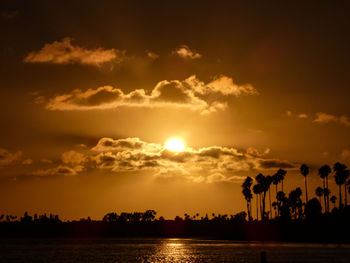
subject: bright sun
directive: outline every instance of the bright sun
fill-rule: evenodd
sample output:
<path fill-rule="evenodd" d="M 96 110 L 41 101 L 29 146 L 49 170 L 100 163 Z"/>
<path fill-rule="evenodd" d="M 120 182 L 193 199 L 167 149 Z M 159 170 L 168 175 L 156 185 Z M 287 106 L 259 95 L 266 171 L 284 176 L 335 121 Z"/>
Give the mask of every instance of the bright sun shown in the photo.
<path fill-rule="evenodd" d="M 168 140 L 165 145 L 165 148 L 172 151 L 181 152 L 185 150 L 185 146 L 182 140 L 178 138 L 172 138 Z"/>

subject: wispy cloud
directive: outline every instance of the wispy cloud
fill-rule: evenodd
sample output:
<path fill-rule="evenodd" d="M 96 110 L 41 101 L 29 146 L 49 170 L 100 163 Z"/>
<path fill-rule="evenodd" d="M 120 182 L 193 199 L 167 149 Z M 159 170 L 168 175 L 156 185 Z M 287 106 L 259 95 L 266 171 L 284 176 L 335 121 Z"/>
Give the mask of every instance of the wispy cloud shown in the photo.
<path fill-rule="evenodd" d="M 202 55 L 197 52 L 192 50 L 186 45 L 181 45 L 172 51 L 172 54 L 179 57 L 183 59 L 187 59 L 191 60 L 198 59 L 202 57 Z"/>
<path fill-rule="evenodd" d="M 46 44 L 43 46 L 41 50 L 31 52 L 24 58 L 24 62 L 31 63 L 43 63 L 66 64 L 76 64 L 89 65 L 99 67 L 104 64 L 110 62 L 116 63 L 120 63 L 124 61 L 126 57 L 125 51 L 122 51 L 114 49 L 105 49 L 101 48 L 92 49 L 88 49 L 72 44 L 72 38 L 65 38 L 60 41 L 56 41 L 52 43 Z"/>
<path fill-rule="evenodd" d="M 120 89 L 109 86 L 105 86 L 84 91 L 78 89 L 66 94 L 59 95 L 49 100 L 45 107 L 50 110 L 85 110 L 110 109 L 124 106 L 131 107 L 169 107 L 186 108 L 206 114 L 227 108 L 227 96 L 258 95 L 257 89 L 250 85 L 236 85 L 231 78 L 225 76 L 221 76 L 206 84 L 193 75 L 183 81 L 175 80 L 170 81 L 166 80 L 160 82 L 147 94 L 144 89 L 135 89 L 129 93 L 125 93 Z"/>
<path fill-rule="evenodd" d="M 313 116 L 309 116 L 308 114 L 302 113 L 297 114 L 287 110 L 286 115 L 289 117 L 296 117 L 302 119 L 308 119 L 315 123 L 325 124 L 328 123 L 336 123 L 344 125 L 348 127 L 350 127 L 350 122 L 349 118 L 345 115 L 338 116 L 331 114 L 322 112 L 318 112 Z"/>
<path fill-rule="evenodd" d="M 348 127 L 350 127 L 350 122 L 347 116 L 345 115 L 340 116 L 336 116 L 331 114 L 320 112 L 319 111 L 316 115 L 315 120 L 314 118 L 313 122 L 320 123 L 327 123 L 334 122 L 339 123 Z"/>

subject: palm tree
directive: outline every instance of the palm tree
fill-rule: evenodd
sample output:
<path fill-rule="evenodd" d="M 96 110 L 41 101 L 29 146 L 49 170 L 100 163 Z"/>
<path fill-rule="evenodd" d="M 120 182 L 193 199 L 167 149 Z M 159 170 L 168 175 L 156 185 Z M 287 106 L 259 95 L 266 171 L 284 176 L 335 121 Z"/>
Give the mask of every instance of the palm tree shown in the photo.
<path fill-rule="evenodd" d="M 253 186 L 253 193 L 256 194 L 256 198 L 257 202 L 256 206 L 257 212 L 257 220 L 259 220 L 259 197 L 261 192 L 261 188 L 260 184 L 257 184 Z"/>
<path fill-rule="evenodd" d="M 345 184 L 346 178 L 347 180 L 346 176 L 349 176 L 347 172 L 346 171 L 347 166 L 338 162 L 336 163 L 335 163 L 333 167 L 333 171 L 335 172 L 335 181 L 339 188 L 339 208 L 341 209 L 343 205 L 342 204 L 341 186 L 341 185 Z M 346 188 L 345 189 L 346 191 Z"/>
<path fill-rule="evenodd" d="M 305 189 L 306 199 L 306 203 L 308 202 L 308 198 L 307 185 L 307 176 L 309 173 L 309 168 L 306 164 L 302 164 L 300 168 L 300 171 L 303 176 L 304 176 L 305 180 Z"/>
<path fill-rule="evenodd" d="M 335 204 L 337 199 L 337 197 L 333 195 L 330 199 L 330 200 L 333 204 L 333 210 L 335 208 Z"/>
<path fill-rule="evenodd" d="M 296 219 L 299 214 L 300 217 L 300 210 L 302 207 L 302 201 L 300 197 L 301 197 L 302 193 L 300 188 L 299 187 L 296 189 L 291 191 L 288 198 L 290 206 L 291 206 L 292 214 L 294 214 L 294 219 Z"/>
<path fill-rule="evenodd" d="M 316 196 L 319 198 L 320 203 L 321 205 L 321 198 L 323 194 L 324 196 L 324 188 L 320 187 L 317 187 L 315 191 Z"/>
<path fill-rule="evenodd" d="M 266 175 L 266 180 L 268 185 L 269 199 L 269 204 L 270 212 L 269 210 L 270 214 L 270 218 L 272 218 L 272 211 L 271 196 L 271 192 L 270 187 L 273 181 L 272 176 L 268 175 L 267 177 Z"/>
<path fill-rule="evenodd" d="M 285 193 L 283 191 L 279 191 L 277 194 L 276 199 L 277 197 L 278 211 L 278 217 L 280 214 L 280 212 L 283 201 L 284 203 L 285 197 Z"/>
<path fill-rule="evenodd" d="M 242 192 L 247 202 L 247 208 L 248 218 L 250 221 L 251 217 L 251 200 L 253 197 L 251 192 L 251 188 L 253 181 L 253 179 L 252 178 L 248 176 L 243 183 L 242 186 L 243 189 Z"/>
<path fill-rule="evenodd" d="M 347 185 L 346 181 L 349 177 L 350 176 L 350 172 L 347 168 L 344 172 L 344 179 L 343 177 L 344 183 L 344 189 L 345 195 L 344 193 L 345 199 L 345 206 L 347 206 Z"/>
<path fill-rule="evenodd" d="M 275 217 L 277 217 L 277 214 L 276 216 L 277 212 L 276 212 L 278 205 L 278 201 L 277 203 L 276 201 L 272 203 L 272 207 L 274 208 L 275 213 Z"/>
<path fill-rule="evenodd" d="M 272 177 L 272 183 L 275 185 L 276 189 L 276 195 L 277 197 L 278 188 L 279 187 L 277 187 L 280 182 L 280 178 L 278 174 L 279 173 L 275 173 Z"/>
<path fill-rule="evenodd" d="M 323 180 L 324 197 L 325 211 L 328 212 L 329 212 L 329 194 L 330 192 L 328 188 L 328 176 L 331 172 L 331 169 L 329 165 L 326 164 L 319 168 L 318 172 L 320 176 Z"/>
<path fill-rule="evenodd" d="M 326 207 L 327 205 L 326 209 L 326 212 L 329 212 L 329 196 L 331 192 L 327 187 L 323 189 L 324 194 L 323 192 L 324 197 L 326 197 Z"/>
<path fill-rule="evenodd" d="M 266 204 L 265 199 L 266 201 L 266 194 L 270 187 L 272 181 L 270 176 L 264 176 L 263 174 L 259 173 L 255 178 L 257 182 L 260 187 L 260 191 L 261 205 L 262 208 L 260 210 L 261 214 L 261 218 L 264 219 L 266 218 L 266 214 L 267 214 L 265 211 Z"/>
<path fill-rule="evenodd" d="M 281 183 L 282 187 L 282 192 L 284 191 L 283 186 L 283 182 L 285 177 L 287 173 L 284 169 L 279 169 L 277 172 L 277 174 Z"/>

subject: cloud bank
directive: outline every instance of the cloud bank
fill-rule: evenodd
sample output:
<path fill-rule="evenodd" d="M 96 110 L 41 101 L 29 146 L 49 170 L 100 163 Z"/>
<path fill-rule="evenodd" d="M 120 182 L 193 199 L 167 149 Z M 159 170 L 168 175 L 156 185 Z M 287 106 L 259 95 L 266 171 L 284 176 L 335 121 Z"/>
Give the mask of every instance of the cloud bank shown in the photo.
<path fill-rule="evenodd" d="M 167 107 L 186 108 L 206 114 L 227 108 L 227 96 L 233 96 L 238 97 L 244 95 L 257 95 L 258 91 L 254 87 L 249 84 L 245 85 L 236 85 L 231 78 L 225 76 L 221 76 L 206 84 L 193 75 L 183 81 L 175 80 L 164 80 L 160 82 L 148 93 L 143 89 L 136 89 L 128 93 L 124 93 L 121 89 L 110 86 L 103 86 L 96 89 L 90 89 L 83 91 L 79 89 L 73 90 L 71 93 L 60 95 L 50 99 L 45 108 L 51 110 L 86 110 L 109 109 L 121 107 Z"/>
<path fill-rule="evenodd" d="M 81 172 L 95 169 L 116 172 L 132 172 L 149 171 L 157 178 L 170 179 L 179 178 L 198 183 L 202 182 L 206 183 L 223 182 L 239 182 L 245 178 L 247 172 L 255 172 L 259 170 L 285 168 L 295 168 L 295 164 L 282 160 L 265 158 L 265 155 L 269 153 L 269 149 L 259 151 L 253 148 L 248 148 L 246 153 L 230 147 L 213 146 L 196 149 L 188 147 L 182 152 L 176 152 L 168 150 L 161 144 L 144 142 L 138 138 L 127 138 L 123 139 L 101 138 L 94 147 L 84 154 L 74 151 L 63 153 L 62 158 L 62 164 L 56 167 L 34 173 L 41 176 L 48 175 L 75 175 Z"/>
<path fill-rule="evenodd" d="M 56 41 L 52 43 L 44 45 L 41 50 L 37 51 L 32 51 L 24 58 L 24 62 L 29 63 L 42 63 L 65 64 L 74 64 L 89 65 L 99 67 L 104 63 L 113 62 L 118 64 L 125 60 L 126 56 L 124 51 L 113 49 L 108 49 L 98 48 L 92 50 L 77 46 L 72 44 L 72 38 L 65 38 L 60 41 Z"/>

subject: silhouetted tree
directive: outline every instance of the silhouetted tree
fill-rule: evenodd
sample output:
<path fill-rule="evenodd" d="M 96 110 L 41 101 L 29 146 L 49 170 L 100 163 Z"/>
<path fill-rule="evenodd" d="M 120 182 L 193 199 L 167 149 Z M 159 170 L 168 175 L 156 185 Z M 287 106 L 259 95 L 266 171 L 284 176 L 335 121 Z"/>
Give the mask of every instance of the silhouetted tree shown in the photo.
<path fill-rule="evenodd" d="M 302 164 L 300 168 L 300 171 L 303 176 L 304 176 L 305 180 L 305 191 L 306 199 L 306 203 L 308 202 L 308 198 L 307 183 L 307 176 L 309 173 L 309 168 L 306 164 Z"/>
<path fill-rule="evenodd" d="M 272 181 L 275 186 L 276 194 L 277 197 L 278 188 L 278 184 L 280 183 L 280 178 L 277 172 L 272 176 Z"/>
<path fill-rule="evenodd" d="M 256 206 L 257 212 L 257 221 L 259 218 L 259 197 L 261 193 L 261 186 L 258 184 L 257 184 L 253 186 L 253 193 L 256 194 L 256 198 L 257 202 Z"/>
<path fill-rule="evenodd" d="M 279 180 L 281 183 L 282 188 L 282 192 L 284 191 L 284 187 L 283 183 L 286 175 L 287 173 L 284 169 L 280 169 L 277 171 L 277 175 L 279 179 Z"/>
<path fill-rule="evenodd" d="M 305 212 L 306 218 L 311 219 L 315 219 L 319 217 L 322 213 L 322 208 L 320 202 L 315 198 L 312 199 L 306 203 L 305 210 Z"/>
<path fill-rule="evenodd" d="M 285 194 L 283 191 L 279 191 L 277 194 L 277 198 L 276 196 L 277 202 L 278 212 L 278 216 L 280 216 L 280 213 L 282 205 L 285 199 L 286 199 Z"/>
<path fill-rule="evenodd" d="M 261 213 L 261 217 L 262 219 L 266 219 L 267 215 L 266 217 L 267 213 L 265 212 L 266 202 L 266 194 L 270 187 L 272 181 L 270 176 L 264 176 L 263 174 L 259 173 L 255 178 L 259 186 L 261 198 L 261 203 L 262 203 L 260 211 Z"/>
<path fill-rule="evenodd" d="M 277 217 L 277 214 L 278 202 L 276 201 L 272 203 L 272 206 L 275 212 L 275 217 Z"/>
<path fill-rule="evenodd" d="M 325 211 L 327 212 L 329 212 L 329 196 L 330 192 L 328 188 L 328 176 L 331 172 L 331 169 L 329 165 L 326 164 L 319 168 L 318 172 L 320 176 L 323 180 L 324 199 Z"/>
<path fill-rule="evenodd" d="M 245 180 L 242 185 L 242 192 L 244 196 L 246 201 L 247 201 L 247 206 L 248 220 L 251 220 L 252 217 L 251 212 L 251 201 L 253 197 L 251 190 L 252 182 L 253 184 L 253 180 L 252 178 L 248 176 Z"/>
<path fill-rule="evenodd" d="M 339 188 L 339 208 L 341 209 L 343 205 L 342 204 L 341 186 L 344 184 L 345 184 L 347 177 L 349 176 L 347 172 L 346 171 L 347 166 L 338 162 L 336 163 L 335 163 L 333 167 L 333 171 L 335 172 L 335 181 Z"/>
<path fill-rule="evenodd" d="M 321 203 L 321 198 L 324 194 L 324 189 L 321 187 L 317 187 L 315 191 L 316 196 L 319 198 L 319 202 Z"/>
<path fill-rule="evenodd" d="M 300 188 L 299 187 L 294 190 L 291 191 L 289 195 L 289 204 L 291 208 L 292 215 L 294 215 L 294 218 L 301 217 L 302 215 L 302 202 L 301 198 L 302 192 Z"/>
<path fill-rule="evenodd" d="M 350 173 L 350 172 L 347 168 L 344 172 L 344 189 L 345 195 L 344 193 L 345 199 L 345 206 L 347 206 L 347 188 L 348 184 L 346 182 L 349 177 Z"/>
<path fill-rule="evenodd" d="M 330 200 L 333 204 L 333 210 L 335 208 L 335 204 L 337 199 L 337 197 L 333 195 L 330 199 Z"/>

